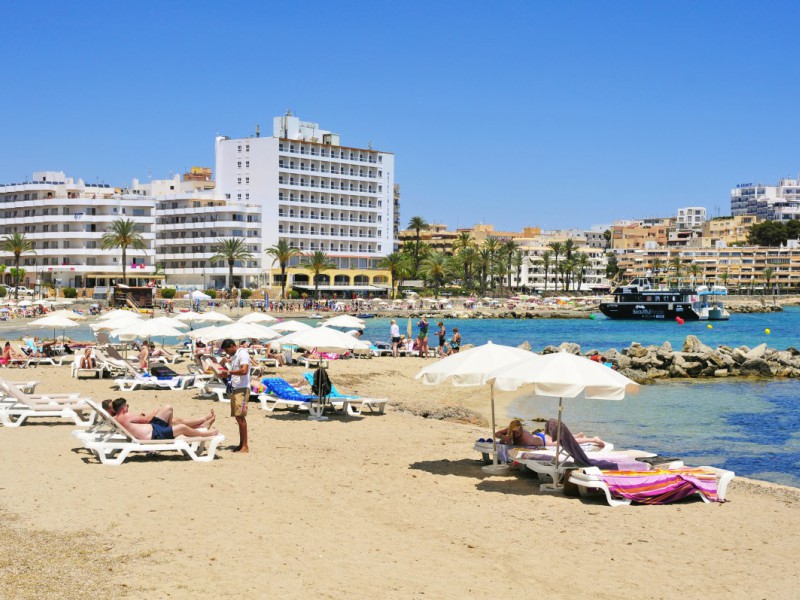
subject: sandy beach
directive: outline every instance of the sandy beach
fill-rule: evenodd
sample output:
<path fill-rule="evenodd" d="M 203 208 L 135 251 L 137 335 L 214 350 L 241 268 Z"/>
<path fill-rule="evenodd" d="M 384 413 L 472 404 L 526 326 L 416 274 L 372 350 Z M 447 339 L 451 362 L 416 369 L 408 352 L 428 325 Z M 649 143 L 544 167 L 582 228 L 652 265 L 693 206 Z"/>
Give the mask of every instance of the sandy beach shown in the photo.
<path fill-rule="evenodd" d="M 527 593 L 551 597 L 636 598 L 794 598 L 800 581 L 795 565 L 800 539 L 795 533 L 800 512 L 800 490 L 736 478 L 728 491 L 728 503 L 707 505 L 697 500 L 670 505 L 612 508 L 598 501 L 539 494 L 536 477 L 524 473 L 487 478 L 471 446 L 474 440 L 489 433 L 486 426 L 423 418 L 399 409 L 453 406 L 487 413 L 487 391 L 480 388 L 426 387 L 412 378 L 425 361 L 416 358 L 333 361 L 330 371 L 334 383 L 345 393 L 390 397 L 393 405 L 386 414 L 310 423 L 303 413 L 262 411 L 255 402 L 250 404 L 251 454 L 238 456 L 225 448 L 236 441 L 236 428 L 227 406 L 196 398 L 194 392 L 138 391 L 124 394 L 134 410 L 170 403 L 179 415 L 201 415 L 214 408 L 226 440 L 214 463 L 195 463 L 178 456 L 138 456 L 117 467 L 101 465 L 69 433 L 75 426 L 51 420 L 0 431 L 3 476 L 0 485 L 0 582 L 7 598 L 148 597 L 188 598 L 206 595 L 224 598 L 258 597 L 387 598 L 462 598 Z M 99 400 L 120 396 L 109 380 L 70 380 L 66 366 L 2 371 L 6 379 L 40 379 L 39 391 L 78 391 Z M 281 371 L 296 380 L 302 369 L 287 367 Z"/>

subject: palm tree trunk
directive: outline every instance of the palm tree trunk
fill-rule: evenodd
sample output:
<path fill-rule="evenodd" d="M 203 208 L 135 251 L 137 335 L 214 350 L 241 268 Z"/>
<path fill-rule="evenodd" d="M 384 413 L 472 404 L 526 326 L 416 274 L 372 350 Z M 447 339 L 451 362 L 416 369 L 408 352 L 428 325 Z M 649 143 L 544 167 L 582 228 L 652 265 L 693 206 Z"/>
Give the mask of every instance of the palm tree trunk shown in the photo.
<path fill-rule="evenodd" d="M 229 261 L 228 263 L 229 267 L 228 290 L 229 294 L 230 293 L 233 287 L 233 261 Z"/>
<path fill-rule="evenodd" d="M 19 274 L 20 255 L 15 253 L 15 273 L 14 277 L 15 285 L 15 300 L 18 300 L 19 277 L 20 273 Z"/>
<path fill-rule="evenodd" d="M 281 264 L 282 290 L 282 292 L 281 299 L 285 299 L 286 279 L 286 271 L 285 264 Z"/>
<path fill-rule="evenodd" d="M 122 245 L 122 265 L 123 277 L 123 281 L 122 283 L 127 285 L 128 281 L 127 282 L 126 271 L 126 261 L 127 263 L 126 254 L 126 247 Z"/>

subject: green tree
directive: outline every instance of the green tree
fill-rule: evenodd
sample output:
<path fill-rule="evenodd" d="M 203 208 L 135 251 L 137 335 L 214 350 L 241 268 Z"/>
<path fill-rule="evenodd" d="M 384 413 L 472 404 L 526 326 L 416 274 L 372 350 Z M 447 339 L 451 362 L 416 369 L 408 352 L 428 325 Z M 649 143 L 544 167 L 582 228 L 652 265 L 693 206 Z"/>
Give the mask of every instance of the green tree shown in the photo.
<path fill-rule="evenodd" d="M 565 260 L 571 261 L 571 266 L 574 267 L 574 254 L 576 251 L 576 245 L 574 239 L 568 238 L 563 244 L 563 249 Z M 567 279 L 563 288 L 566 290 L 569 288 L 569 284 L 573 274 L 573 270 L 571 267 L 563 269 Z"/>
<path fill-rule="evenodd" d="M 244 238 L 233 237 L 231 238 L 218 238 L 211 250 L 214 254 L 208 260 L 213 264 L 219 262 L 226 262 L 229 270 L 228 283 L 228 288 L 229 292 L 233 290 L 234 285 L 233 274 L 233 269 L 236 261 L 246 262 L 252 260 L 253 256 L 246 244 Z"/>
<path fill-rule="evenodd" d="M 552 263 L 553 254 L 551 250 L 545 250 L 541 255 L 541 261 L 544 271 L 544 291 L 547 292 L 549 270 Z"/>
<path fill-rule="evenodd" d="M 459 260 L 459 263 L 463 271 L 462 286 L 465 290 L 470 287 L 470 270 L 474 256 L 474 252 L 475 244 L 471 237 L 470 231 L 461 231 L 453 244 L 454 251 Z"/>
<path fill-rule="evenodd" d="M 774 269 L 767 267 L 762 272 L 764 278 L 766 282 L 766 286 L 765 293 L 769 290 L 771 281 L 775 273 Z"/>
<path fill-rule="evenodd" d="M 689 265 L 689 271 L 691 274 L 695 286 L 697 281 L 697 280 L 703 269 L 697 263 L 693 263 Z"/>
<path fill-rule="evenodd" d="M 421 271 L 427 283 L 433 287 L 435 296 L 438 298 L 439 290 L 449 279 L 452 273 L 450 260 L 444 252 L 432 252 L 421 265 Z"/>
<path fill-rule="evenodd" d="M 575 273 L 578 284 L 578 289 L 580 289 L 584 283 L 586 270 L 588 269 L 591 264 L 589 254 L 582 252 L 578 252 L 575 256 Z"/>
<path fill-rule="evenodd" d="M 15 294 L 14 298 L 18 300 L 20 275 L 20 259 L 23 254 L 36 254 L 32 240 L 27 239 L 24 233 L 15 232 L 4 237 L 0 243 L 0 248 L 5 252 L 13 254 L 14 258 L 14 268 L 11 272 L 14 279 Z"/>
<path fill-rule="evenodd" d="M 128 282 L 126 273 L 127 265 L 127 252 L 128 248 L 135 250 L 146 250 L 146 244 L 141 234 L 137 230 L 135 222 L 130 219 L 124 219 L 120 218 L 111 222 L 109 230 L 101 237 L 101 248 L 105 250 L 120 248 L 122 252 L 122 278 L 124 283 Z"/>
<path fill-rule="evenodd" d="M 315 251 L 305 255 L 303 260 L 300 265 L 313 274 L 315 297 L 319 299 L 318 289 L 319 281 L 319 275 L 326 271 L 336 268 L 336 264 L 332 261 L 326 253 L 322 251 Z"/>
<path fill-rule="evenodd" d="M 507 286 L 508 294 L 510 295 L 512 279 L 513 260 L 514 254 L 519 248 L 519 244 L 515 240 L 511 239 L 503 243 L 501 251 L 506 272 L 503 276 L 507 276 Z"/>
<path fill-rule="evenodd" d="M 555 285 L 556 291 L 558 288 L 558 274 L 560 273 L 559 264 L 559 258 L 564 252 L 564 245 L 560 242 L 552 242 L 547 245 L 551 250 L 553 254 L 554 264 L 554 273 L 556 273 L 556 280 Z"/>
<path fill-rule="evenodd" d="M 421 231 L 429 229 L 429 225 L 422 216 L 415 216 L 410 219 L 407 229 L 414 230 L 415 234 L 415 241 L 413 253 L 413 276 L 417 277 L 422 258 L 420 254 Z"/>
<path fill-rule="evenodd" d="M 754 245 L 770 247 L 777 247 L 786 243 L 788 236 L 786 227 L 782 222 L 774 221 L 767 221 L 752 225 L 749 230 L 747 238 L 748 243 Z"/>
<path fill-rule="evenodd" d="M 654 257 L 651 263 L 651 270 L 655 280 L 656 284 L 659 284 L 662 276 L 662 271 L 664 268 L 664 263 L 662 259 L 658 257 Z"/>
<path fill-rule="evenodd" d="M 516 249 L 512 257 L 512 265 L 515 271 L 517 280 L 517 285 L 518 289 L 523 288 L 522 281 L 522 269 L 524 265 L 526 260 L 526 256 L 520 249 Z"/>
<path fill-rule="evenodd" d="M 785 225 L 787 235 L 787 239 L 795 240 L 800 239 L 800 220 L 794 219 L 786 222 Z"/>
<path fill-rule="evenodd" d="M 392 291 L 392 298 L 396 297 L 397 286 L 403 278 L 407 276 L 410 271 L 410 266 L 408 257 L 400 253 L 391 253 L 379 261 L 378 268 L 390 271 Z"/>
<path fill-rule="evenodd" d="M 292 258 L 301 254 L 300 250 L 290 245 L 288 241 L 281 239 L 274 245 L 266 249 L 264 252 L 273 258 L 272 265 L 277 261 L 279 264 L 281 272 L 281 298 L 285 299 L 286 282 L 286 270 Z"/>
<path fill-rule="evenodd" d="M 486 294 L 491 263 L 491 254 L 488 248 L 484 245 L 477 251 L 476 258 L 476 263 L 479 276 L 479 284 L 482 296 Z"/>
<path fill-rule="evenodd" d="M 496 260 L 501 244 L 499 240 L 494 236 L 488 236 L 484 242 L 483 246 L 488 252 L 489 256 L 489 260 L 486 266 L 486 274 L 488 278 L 488 285 L 491 289 L 495 289 L 495 280 L 494 276 L 497 271 Z"/>
<path fill-rule="evenodd" d="M 680 286 L 680 280 L 682 272 L 683 264 L 680 256 L 676 256 L 669 260 L 668 269 L 674 271 L 674 274 L 676 286 Z"/>
<path fill-rule="evenodd" d="M 618 278 L 623 271 L 620 269 L 616 255 L 612 252 L 607 254 L 606 275 L 607 279 L 613 282 Z"/>

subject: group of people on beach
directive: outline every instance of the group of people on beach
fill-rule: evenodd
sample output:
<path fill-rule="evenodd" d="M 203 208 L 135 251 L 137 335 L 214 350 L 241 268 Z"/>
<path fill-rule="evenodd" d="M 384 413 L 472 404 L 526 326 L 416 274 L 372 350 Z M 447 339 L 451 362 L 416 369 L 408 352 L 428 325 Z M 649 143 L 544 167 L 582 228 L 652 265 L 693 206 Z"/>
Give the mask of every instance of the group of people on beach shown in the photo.
<path fill-rule="evenodd" d="M 430 356 L 429 337 L 429 323 L 424 315 L 417 324 L 418 334 L 414 341 L 401 334 L 396 320 L 392 319 L 390 325 L 390 336 L 392 344 L 392 355 L 397 358 L 402 350 L 408 353 L 417 353 L 421 358 Z M 442 358 L 459 352 L 462 340 L 458 327 L 454 327 L 452 337 L 448 342 L 446 328 L 443 321 L 438 321 L 436 332 L 438 340 L 438 356 Z"/>

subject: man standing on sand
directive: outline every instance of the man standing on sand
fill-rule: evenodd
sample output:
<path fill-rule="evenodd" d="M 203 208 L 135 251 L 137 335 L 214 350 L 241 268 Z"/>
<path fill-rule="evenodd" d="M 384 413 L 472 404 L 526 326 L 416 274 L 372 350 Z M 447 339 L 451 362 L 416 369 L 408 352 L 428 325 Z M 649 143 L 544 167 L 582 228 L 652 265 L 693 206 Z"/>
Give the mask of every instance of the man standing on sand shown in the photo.
<path fill-rule="evenodd" d="M 238 348 L 235 342 L 231 339 L 226 339 L 222 342 L 221 349 L 226 356 L 219 362 L 225 369 L 224 374 L 230 375 L 231 398 L 230 396 L 231 416 L 235 417 L 239 429 L 240 441 L 239 445 L 234 448 L 235 452 L 249 453 L 246 417 L 250 391 L 250 366 L 251 362 L 249 353 L 246 348 Z"/>

